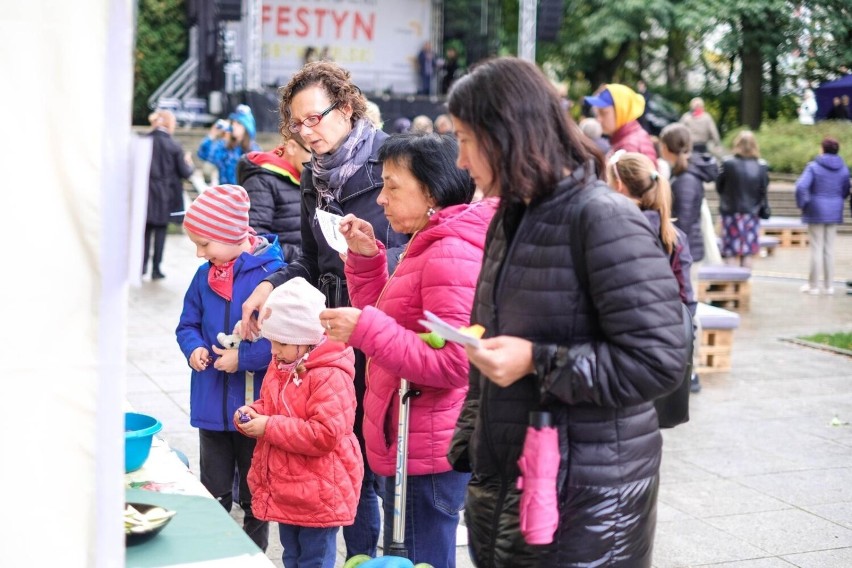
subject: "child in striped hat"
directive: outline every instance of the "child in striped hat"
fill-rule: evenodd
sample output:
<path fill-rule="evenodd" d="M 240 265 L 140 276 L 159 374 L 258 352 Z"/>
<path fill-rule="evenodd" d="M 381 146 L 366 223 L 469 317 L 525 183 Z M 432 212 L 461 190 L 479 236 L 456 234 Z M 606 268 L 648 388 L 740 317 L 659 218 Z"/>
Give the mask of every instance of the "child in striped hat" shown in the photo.
<path fill-rule="evenodd" d="M 230 334 L 241 318 L 242 303 L 265 277 L 286 265 L 276 235 L 257 235 L 249 227 L 249 198 L 244 188 L 237 185 L 219 185 L 206 190 L 187 209 L 184 220 L 184 229 L 197 250 L 197 256 L 206 260 L 198 269 L 188 288 L 176 333 L 177 341 L 191 369 L 190 424 L 199 429 L 200 451 L 200 480 L 228 512 L 236 498 L 245 514 L 243 529 L 262 550 L 268 545 L 268 524 L 252 515 L 251 494 L 246 482 L 256 441 L 237 432 L 230 418 L 237 409 L 258 399 L 262 382 L 271 358 L 271 347 L 268 340 L 242 341 L 236 349 L 226 349 L 217 342 L 218 333 Z M 234 495 L 235 469 L 239 480 L 238 495 Z"/>

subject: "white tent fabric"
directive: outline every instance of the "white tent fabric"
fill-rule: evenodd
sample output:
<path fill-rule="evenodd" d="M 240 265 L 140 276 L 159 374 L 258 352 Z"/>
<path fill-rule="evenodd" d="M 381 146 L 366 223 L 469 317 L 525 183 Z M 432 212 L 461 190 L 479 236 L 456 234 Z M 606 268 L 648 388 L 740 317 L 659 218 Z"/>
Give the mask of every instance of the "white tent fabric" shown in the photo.
<path fill-rule="evenodd" d="M 0 226 L 3 259 L 5 322 L 2 333 L 2 408 L 6 417 L 5 431 L 0 440 L 0 485 L 8 518 L 2 541 L 2 565 L 23 566 L 60 563 L 66 567 L 124 567 L 123 502 L 123 405 L 125 385 L 128 229 L 128 183 L 135 1 L 129 0 L 99 0 L 92 2 L 30 1 L 0 3 L 0 106 L 3 110 L 3 142 L 0 153 L 4 219 Z"/>

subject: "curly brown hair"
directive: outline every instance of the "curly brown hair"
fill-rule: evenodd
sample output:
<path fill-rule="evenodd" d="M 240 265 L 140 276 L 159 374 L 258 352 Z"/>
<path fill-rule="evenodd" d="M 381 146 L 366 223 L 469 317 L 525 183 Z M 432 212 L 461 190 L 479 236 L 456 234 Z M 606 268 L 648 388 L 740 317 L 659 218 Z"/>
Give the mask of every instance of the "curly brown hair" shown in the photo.
<path fill-rule="evenodd" d="M 292 116 L 290 108 L 293 97 L 306 88 L 314 86 L 321 86 L 332 102 L 336 103 L 337 108 L 342 108 L 348 105 L 353 110 L 350 119 L 353 126 L 359 119 L 366 117 L 367 101 L 359 88 L 352 82 L 350 72 L 334 62 L 322 60 L 306 64 L 302 69 L 295 73 L 286 86 L 279 88 L 278 92 L 280 96 L 279 113 L 279 131 L 284 138 L 288 139 L 293 135 L 289 130 L 288 126 L 292 120 Z"/>

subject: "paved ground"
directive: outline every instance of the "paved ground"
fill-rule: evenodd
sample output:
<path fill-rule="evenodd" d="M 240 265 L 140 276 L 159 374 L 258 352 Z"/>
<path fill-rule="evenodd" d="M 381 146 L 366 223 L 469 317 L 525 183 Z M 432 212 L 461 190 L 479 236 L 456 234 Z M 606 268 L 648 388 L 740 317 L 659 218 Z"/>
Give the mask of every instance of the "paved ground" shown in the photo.
<path fill-rule="evenodd" d="M 823 331 L 852 331 L 852 296 L 845 295 L 845 280 L 852 277 L 852 234 L 838 237 L 836 296 L 808 296 L 797 291 L 806 278 L 808 249 L 778 249 L 773 257 L 757 259 L 752 284 L 752 304 L 735 333 L 732 369 L 729 373 L 702 376 L 703 392 L 692 397 L 690 423 L 664 433 L 665 440 L 654 565 L 658 568 L 711 566 L 733 568 L 847 568 L 852 562 L 852 358 L 787 342 L 788 338 Z M 186 453 L 195 472 L 198 466 L 198 432 L 189 426 L 189 371 L 173 337 L 185 290 L 200 261 L 194 257 L 194 248 L 184 235 L 169 235 L 163 268 L 168 278 L 153 282 L 147 279 L 129 292 L 127 398 L 135 408 L 158 417 L 164 424 L 162 435 L 170 444 Z M 280 567 L 281 549 L 274 529 L 268 556 Z M 460 568 L 471 566 L 465 546 L 459 546 L 457 558 Z"/>

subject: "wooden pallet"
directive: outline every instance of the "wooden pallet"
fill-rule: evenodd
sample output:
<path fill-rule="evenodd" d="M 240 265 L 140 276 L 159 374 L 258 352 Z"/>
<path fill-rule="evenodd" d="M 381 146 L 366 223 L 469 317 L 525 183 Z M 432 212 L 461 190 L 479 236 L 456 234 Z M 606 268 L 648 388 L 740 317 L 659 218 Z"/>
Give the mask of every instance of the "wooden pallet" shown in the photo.
<path fill-rule="evenodd" d="M 750 306 L 750 299 L 751 289 L 749 280 L 698 280 L 697 301 L 704 302 L 720 307 L 738 309 L 748 309 Z"/>
<path fill-rule="evenodd" d="M 798 228 L 788 227 L 784 228 L 776 227 L 762 227 L 761 230 L 764 235 L 769 236 L 773 236 L 779 239 L 779 246 L 784 247 L 807 247 L 809 243 L 808 238 L 808 232 L 807 228 Z"/>
<path fill-rule="evenodd" d="M 699 375 L 704 374 L 730 371 L 731 365 L 731 353 L 733 342 L 733 329 L 703 329 L 698 353 L 699 359 L 696 367 L 696 371 Z"/>

